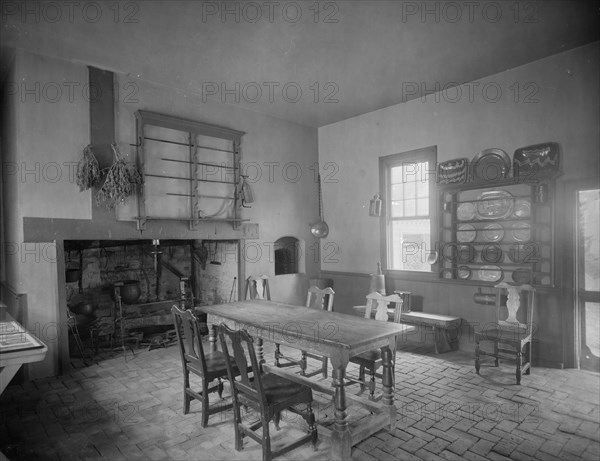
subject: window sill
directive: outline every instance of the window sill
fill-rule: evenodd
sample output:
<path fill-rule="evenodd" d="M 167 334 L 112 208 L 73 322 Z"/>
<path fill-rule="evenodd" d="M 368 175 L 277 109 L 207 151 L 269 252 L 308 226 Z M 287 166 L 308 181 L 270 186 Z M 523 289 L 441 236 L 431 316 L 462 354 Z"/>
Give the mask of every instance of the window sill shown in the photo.
<path fill-rule="evenodd" d="M 394 270 L 385 270 L 383 271 L 387 278 L 394 280 L 411 281 L 434 282 L 439 280 L 438 273 L 437 271 L 425 272 L 412 271 Z"/>

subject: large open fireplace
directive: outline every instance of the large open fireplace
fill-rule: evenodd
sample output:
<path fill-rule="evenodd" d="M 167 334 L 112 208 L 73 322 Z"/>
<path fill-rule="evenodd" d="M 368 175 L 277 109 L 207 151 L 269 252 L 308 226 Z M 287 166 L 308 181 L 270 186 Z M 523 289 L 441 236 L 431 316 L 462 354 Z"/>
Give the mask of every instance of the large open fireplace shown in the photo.
<path fill-rule="evenodd" d="M 113 347 L 123 340 L 151 346 L 168 340 L 173 326 L 170 310 L 173 305 L 189 307 L 193 305 L 209 305 L 238 299 L 239 240 L 69 240 L 64 242 L 66 274 L 66 296 L 71 324 L 77 327 L 71 329 L 69 348 L 72 356 L 93 354 L 100 347 Z"/>

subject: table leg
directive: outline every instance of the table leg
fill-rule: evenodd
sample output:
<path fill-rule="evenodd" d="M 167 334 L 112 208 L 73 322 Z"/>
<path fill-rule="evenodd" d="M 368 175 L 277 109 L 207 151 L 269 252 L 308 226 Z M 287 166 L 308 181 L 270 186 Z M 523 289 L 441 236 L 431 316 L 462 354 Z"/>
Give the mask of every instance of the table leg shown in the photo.
<path fill-rule="evenodd" d="M 382 381 L 383 391 L 382 404 L 391 406 L 390 413 L 390 430 L 393 429 L 395 422 L 395 413 L 393 389 L 394 387 L 394 376 L 393 359 L 392 361 L 393 354 L 388 346 L 381 347 L 383 371 L 383 377 Z"/>
<path fill-rule="evenodd" d="M 345 391 L 346 381 L 345 383 L 346 364 L 334 363 L 332 376 L 333 380 L 333 386 L 335 389 L 334 401 L 335 409 L 335 420 L 331 440 L 331 458 L 335 460 L 345 460 L 351 458 L 351 449 L 352 445 L 351 434 L 347 417 L 347 407 Z"/>
<path fill-rule="evenodd" d="M 210 351 L 213 352 L 217 351 L 217 325 L 212 323 L 211 322 L 208 326 L 209 332 L 209 339 Z"/>
<path fill-rule="evenodd" d="M 264 354 L 263 339 L 259 337 L 255 339 L 257 339 L 257 356 L 259 363 L 261 363 L 265 362 L 264 358 Z"/>
<path fill-rule="evenodd" d="M 439 330 L 435 327 L 437 326 L 433 325 L 432 330 L 434 334 L 434 350 L 435 354 L 440 354 L 442 347 L 440 347 L 440 339 L 441 341 Z"/>
<path fill-rule="evenodd" d="M 18 365 L 10 365 L 0 368 L 0 395 L 8 385 L 19 369 L 21 365 L 17 364 Z"/>

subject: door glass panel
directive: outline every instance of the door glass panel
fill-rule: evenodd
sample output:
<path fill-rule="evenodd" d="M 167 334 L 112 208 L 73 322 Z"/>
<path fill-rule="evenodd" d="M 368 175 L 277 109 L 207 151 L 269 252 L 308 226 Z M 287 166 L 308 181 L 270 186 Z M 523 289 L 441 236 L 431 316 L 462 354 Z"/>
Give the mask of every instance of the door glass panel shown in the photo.
<path fill-rule="evenodd" d="M 577 274 L 577 291 L 580 321 L 580 336 L 581 340 L 580 363 L 581 368 L 594 371 L 600 371 L 600 301 L 600 248 L 600 189 L 582 190 L 577 191 L 578 207 L 578 218 L 577 223 L 578 229 Z"/>
<path fill-rule="evenodd" d="M 584 319 L 585 337 L 584 344 L 592 355 L 596 357 L 600 357 L 600 303 L 586 302 L 585 307 Z M 590 359 L 592 357 L 585 357 L 586 359 Z M 585 353 L 585 347 L 584 349 L 584 355 Z"/>
<path fill-rule="evenodd" d="M 600 190 L 587 190 L 585 191 L 579 191 L 579 211 L 581 240 L 584 271 L 583 289 L 587 291 L 600 291 L 600 219 L 599 215 L 600 211 Z"/>

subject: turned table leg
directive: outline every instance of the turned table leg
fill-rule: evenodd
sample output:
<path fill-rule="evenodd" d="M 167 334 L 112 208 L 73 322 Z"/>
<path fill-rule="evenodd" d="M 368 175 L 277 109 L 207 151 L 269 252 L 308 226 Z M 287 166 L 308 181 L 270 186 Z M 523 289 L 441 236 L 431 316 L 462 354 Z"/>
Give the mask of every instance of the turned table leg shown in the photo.
<path fill-rule="evenodd" d="M 217 335 L 218 337 L 217 329 L 217 325 L 212 323 L 209 323 L 208 327 L 209 331 L 209 341 L 210 351 L 213 352 L 217 351 Z"/>
<path fill-rule="evenodd" d="M 264 358 L 264 354 L 263 339 L 259 337 L 256 338 L 257 342 L 257 356 L 259 363 L 261 363 L 265 362 Z"/>
<path fill-rule="evenodd" d="M 382 385 L 383 389 L 382 404 L 390 406 L 390 430 L 394 429 L 395 419 L 394 394 L 393 395 L 394 387 L 394 370 L 393 355 L 389 347 L 386 346 L 381 348 L 382 357 L 383 373 Z"/>
<path fill-rule="evenodd" d="M 338 460 L 345 460 L 351 458 L 351 446 L 352 448 L 351 434 L 347 417 L 347 406 L 345 388 L 346 384 L 345 379 L 347 361 L 346 363 L 334 363 L 332 376 L 333 382 L 333 386 L 335 390 L 334 400 L 335 410 L 335 421 L 331 441 L 331 459 Z"/>

